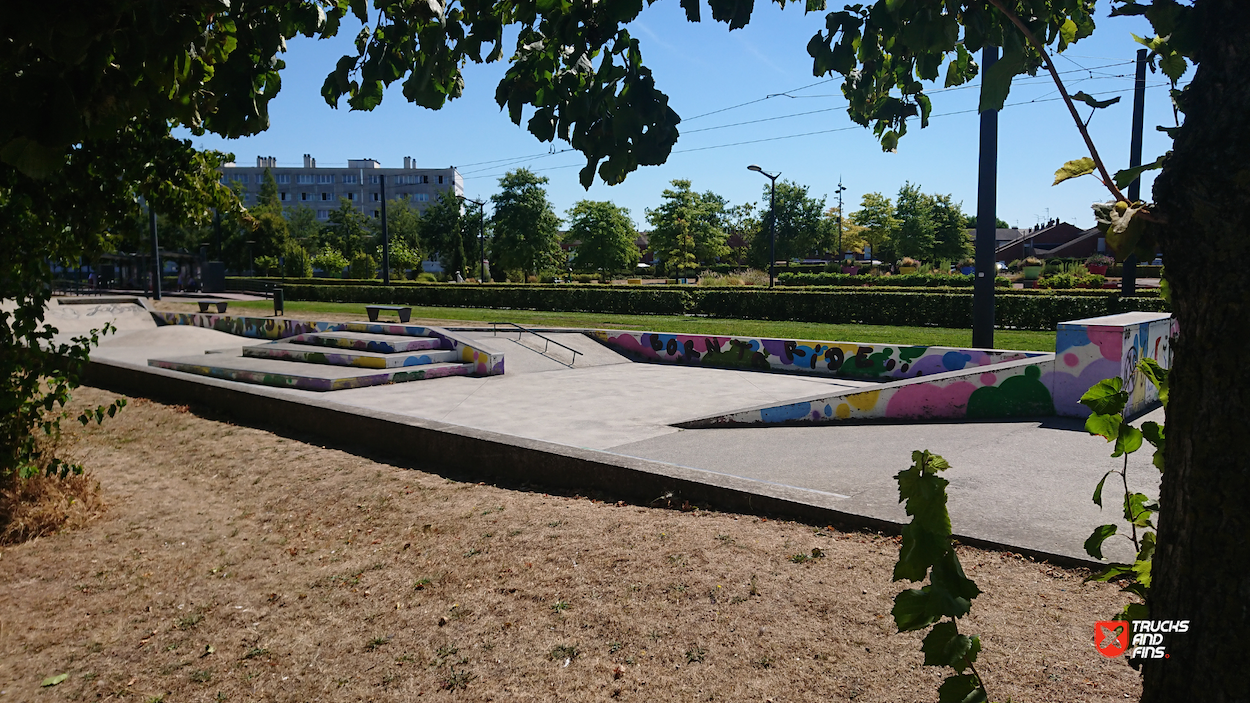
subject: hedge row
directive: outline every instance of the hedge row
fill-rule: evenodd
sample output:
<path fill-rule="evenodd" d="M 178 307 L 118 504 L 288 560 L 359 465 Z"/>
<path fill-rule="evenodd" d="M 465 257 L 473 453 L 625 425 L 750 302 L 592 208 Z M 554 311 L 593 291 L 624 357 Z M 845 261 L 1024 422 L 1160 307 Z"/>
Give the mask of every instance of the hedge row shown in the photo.
<path fill-rule="evenodd" d="M 756 289 L 627 287 L 447 286 L 332 286 L 288 285 L 284 288 L 287 301 L 310 301 L 579 312 L 618 314 L 681 314 L 731 318 L 812 322 L 970 328 L 972 323 L 972 296 L 966 293 L 902 292 L 858 289 L 802 291 Z M 1132 298 L 1061 295 L 996 295 L 996 325 L 1007 328 L 1053 330 L 1058 322 L 1137 310 L 1167 312 L 1169 306 L 1159 298 Z"/>
<path fill-rule="evenodd" d="M 972 288 L 975 276 L 960 274 L 926 274 L 916 273 L 885 276 L 855 275 L 836 273 L 781 273 L 777 278 L 779 284 L 785 286 L 874 286 L 911 287 L 961 287 Z M 996 279 L 996 287 L 1010 287 L 1010 280 L 999 275 Z"/>

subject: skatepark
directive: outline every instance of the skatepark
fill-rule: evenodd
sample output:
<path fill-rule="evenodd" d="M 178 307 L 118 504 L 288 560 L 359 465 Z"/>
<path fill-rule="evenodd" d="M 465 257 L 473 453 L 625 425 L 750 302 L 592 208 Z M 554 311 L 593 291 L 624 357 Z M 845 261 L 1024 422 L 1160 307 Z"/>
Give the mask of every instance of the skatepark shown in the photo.
<path fill-rule="evenodd" d="M 87 383 L 120 392 L 208 408 L 244 422 L 392 455 L 426 468 L 501 484 L 604 493 L 614 498 L 667 506 L 698 505 L 896 532 L 906 520 L 893 476 L 910 464 L 911 451 L 926 448 L 948 459 L 949 503 L 955 533 L 965 541 L 1072 564 L 1091 563 L 1080 546 L 1095 526 L 1118 518 L 1118 509 L 1099 510 L 1089 499 L 1098 477 L 1120 465 L 1103 439 L 1085 433 L 1082 418 L 1051 413 L 1028 416 L 1030 404 L 990 403 L 1002 416 L 966 414 L 977 398 L 999 398 L 994 390 L 1044 383 L 1053 390 L 1056 411 L 1064 404 L 1062 366 L 1071 366 L 1075 383 L 1104 369 L 1073 360 L 1083 346 L 1059 355 L 985 350 L 867 349 L 852 343 L 791 342 L 783 353 L 764 354 L 775 367 L 744 361 L 735 369 L 702 364 L 731 346 L 724 341 L 601 330 L 445 329 L 375 323 L 339 323 L 153 312 L 141 298 L 54 300 L 47 317 L 65 339 L 111 322 L 117 329 L 92 352 Z M 1130 477 L 1140 490 L 1157 495 L 1158 475 L 1144 453 L 1130 461 Z M 853 369 L 857 357 L 868 375 L 857 377 L 803 372 L 798 361 L 816 370 L 816 353 Z M 1146 396 L 1136 400 L 1150 419 L 1164 419 Z M 733 340 L 762 352 L 775 340 Z M 944 368 L 924 366 L 929 358 L 946 359 Z M 1127 555 L 1108 543 L 1109 557 Z M 951 368 L 951 353 L 967 368 Z M 962 391 L 963 406 L 948 400 Z"/>

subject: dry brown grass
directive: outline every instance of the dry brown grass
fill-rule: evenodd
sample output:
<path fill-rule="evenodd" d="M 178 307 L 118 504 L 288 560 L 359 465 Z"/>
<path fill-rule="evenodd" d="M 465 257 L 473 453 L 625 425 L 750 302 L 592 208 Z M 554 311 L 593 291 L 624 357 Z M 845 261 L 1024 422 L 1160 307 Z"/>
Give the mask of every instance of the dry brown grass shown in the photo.
<path fill-rule="evenodd" d="M 896 634 L 890 615 L 893 597 L 903 586 L 889 581 L 898 546 L 893 537 L 836 531 L 736 514 L 671 511 L 464 483 L 279 435 L 201 417 L 182 408 L 134 400 L 116 420 L 80 431 L 76 458 L 95 468 L 112 507 L 84 528 L 5 549 L 0 559 L 0 686 L 8 700 L 105 699 L 192 701 L 532 700 L 933 701 L 943 672 L 922 666 L 919 634 Z M 1103 660 L 1090 643 L 1094 623 L 1119 607 L 1123 597 L 1114 586 L 1081 583 L 1082 574 L 1000 553 L 960 548 L 964 566 L 984 591 L 960 629 L 983 635 L 981 666 L 994 699 L 1021 701 L 1122 701 L 1139 695 L 1138 677 L 1121 661 Z M 70 674 L 64 684 L 40 691 L 40 680 L 57 673 Z M 111 395 L 81 388 L 78 400 L 99 403 Z M 826 556 L 797 563 L 791 558 L 815 548 Z"/>
<path fill-rule="evenodd" d="M 70 530 L 80 528 L 99 515 L 104 509 L 100 484 L 89 471 L 79 475 L 70 474 L 66 477 L 39 475 L 27 479 L 15 478 L 10 485 L 0 488 L 0 545 L 14 544 L 53 534 L 62 529 Z M 66 441 L 47 442 L 42 449 L 45 458 L 64 457 L 68 449 Z"/>

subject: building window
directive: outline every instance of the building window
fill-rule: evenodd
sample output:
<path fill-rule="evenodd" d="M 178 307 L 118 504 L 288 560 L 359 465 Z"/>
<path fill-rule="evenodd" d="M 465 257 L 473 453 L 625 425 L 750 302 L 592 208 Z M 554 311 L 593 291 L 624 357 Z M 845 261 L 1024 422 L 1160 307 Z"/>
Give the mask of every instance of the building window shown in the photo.
<path fill-rule="evenodd" d="M 279 193 L 279 197 L 280 195 L 280 200 L 284 202 L 288 200 L 289 193 L 284 191 Z"/>
<path fill-rule="evenodd" d="M 300 184 L 310 184 L 314 183 L 314 176 L 311 174 L 297 174 L 297 182 Z"/>
<path fill-rule="evenodd" d="M 356 174 L 346 174 L 342 176 L 342 183 L 347 184 L 359 184 L 359 176 Z"/>
<path fill-rule="evenodd" d="M 374 211 L 373 209 L 373 217 L 375 218 L 379 218 L 380 216 L 380 210 L 375 209 Z"/>
<path fill-rule="evenodd" d="M 422 176 L 418 177 L 422 183 L 427 184 L 430 182 L 428 174 L 424 176 Z"/>
<path fill-rule="evenodd" d="M 317 210 L 317 218 L 323 220 L 328 219 L 329 215 L 329 210 Z"/>
<path fill-rule="evenodd" d="M 439 184 L 443 184 L 444 182 L 444 176 L 440 175 L 437 178 L 437 183 Z"/>
<path fill-rule="evenodd" d="M 334 201 L 333 192 L 323 192 L 319 195 L 321 195 L 321 201 Z"/>
<path fill-rule="evenodd" d="M 416 196 L 416 200 L 420 202 L 429 202 L 429 193 L 417 193 Z"/>
<path fill-rule="evenodd" d="M 334 181 L 333 174 L 318 174 L 316 177 L 318 184 L 333 184 Z"/>
<path fill-rule="evenodd" d="M 307 192 L 300 192 L 300 201 L 308 201 L 312 199 L 312 194 Z"/>
<path fill-rule="evenodd" d="M 245 193 L 240 194 L 240 200 L 246 202 L 250 200 L 250 193 L 243 192 Z"/>
<path fill-rule="evenodd" d="M 289 174 L 281 174 L 276 176 L 276 183 L 283 184 L 290 184 L 290 178 Z"/>
<path fill-rule="evenodd" d="M 374 192 L 370 195 L 372 195 L 372 201 L 375 202 L 379 202 L 381 198 L 380 197 L 380 193 L 376 192 Z"/>
<path fill-rule="evenodd" d="M 355 200 L 355 195 L 357 195 L 353 192 L 348 192 L 346 195 L 347 200 L 354 202 Z"/>
<path fill-rule="evenodd" d="M 380 181 L 378 175 L 370 175 L 368 178 L 368 184 L 378 184 Z"/>

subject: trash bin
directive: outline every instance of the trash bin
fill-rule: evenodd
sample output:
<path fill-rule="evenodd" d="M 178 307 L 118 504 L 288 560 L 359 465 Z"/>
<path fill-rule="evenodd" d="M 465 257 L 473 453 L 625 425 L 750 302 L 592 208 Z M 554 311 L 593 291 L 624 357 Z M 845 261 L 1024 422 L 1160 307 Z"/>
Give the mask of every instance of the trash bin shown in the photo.
<path fill-rule="evenodd" d="M 275 287 L 273 290 L 273 295 L 274 315 L 284 315 L 284 295 L 283 288 L 279 287 Z"/>

